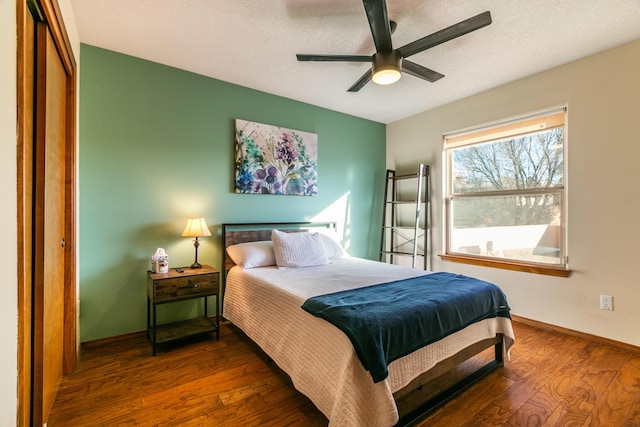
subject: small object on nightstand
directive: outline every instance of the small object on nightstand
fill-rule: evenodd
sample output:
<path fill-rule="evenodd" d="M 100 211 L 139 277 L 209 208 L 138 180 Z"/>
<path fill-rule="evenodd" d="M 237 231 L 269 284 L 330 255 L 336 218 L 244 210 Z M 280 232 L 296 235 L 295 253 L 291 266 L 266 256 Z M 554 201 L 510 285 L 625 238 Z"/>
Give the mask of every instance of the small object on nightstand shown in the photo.
<path fill-rule="evenodd" d="M 173 269 L 164 274 L 147 271 L 147 335 L 152 344 L 153 355 L 155 356 L 157 344 L 176 340 L 196 335 L 215 332 L 216 339 L 219 339 L 220 318 L 219 313 L 219 272 L 208 265 L 203 265 L 199 268 L 195 269 L 188 268 L 184 269 Z M 170 303 L 199 298 L 204 298 L 204 315 L 198 317 L 162 325 L 157 325 L 157 306 Z M 215 297 L 215 317 L 209 318 L 207 308 L 207 297 Z"/>
<path fill-rule="evenodd" d="M 168 273 L 168 255 L 163 248 L 158 248 L 154 254 L 151 258 L 151 271 L 155 273 Z"/>
<path fill-rule="evenodd" d="M 175 271 L 179 273 L 183 273 L 185 271 L 181 268 L 175 268 Z"/>

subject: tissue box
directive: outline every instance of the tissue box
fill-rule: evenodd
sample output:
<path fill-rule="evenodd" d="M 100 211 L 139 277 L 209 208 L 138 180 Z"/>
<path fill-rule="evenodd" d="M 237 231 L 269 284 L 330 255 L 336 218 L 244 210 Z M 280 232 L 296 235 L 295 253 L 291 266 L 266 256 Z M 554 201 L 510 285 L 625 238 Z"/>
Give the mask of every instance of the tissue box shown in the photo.
<path fill-rule="evenodd" d="M 151 272 L 156 273 L 167 273 L 169 269 L 168 264 L 168 256 L 163 248 L 158 248 L 154 254 L 151 258 Z"/>

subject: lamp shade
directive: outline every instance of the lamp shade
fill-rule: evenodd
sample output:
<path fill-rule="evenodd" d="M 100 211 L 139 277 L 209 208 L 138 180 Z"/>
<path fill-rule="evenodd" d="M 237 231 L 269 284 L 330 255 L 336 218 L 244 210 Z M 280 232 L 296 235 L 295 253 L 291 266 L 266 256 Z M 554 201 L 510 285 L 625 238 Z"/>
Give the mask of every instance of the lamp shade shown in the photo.
<path fill-rule="evenodd" d="M 182 237 L 193 237 L 212 236 L 209 229 L 204 218 L 190 218 L 182 234 Z"/>

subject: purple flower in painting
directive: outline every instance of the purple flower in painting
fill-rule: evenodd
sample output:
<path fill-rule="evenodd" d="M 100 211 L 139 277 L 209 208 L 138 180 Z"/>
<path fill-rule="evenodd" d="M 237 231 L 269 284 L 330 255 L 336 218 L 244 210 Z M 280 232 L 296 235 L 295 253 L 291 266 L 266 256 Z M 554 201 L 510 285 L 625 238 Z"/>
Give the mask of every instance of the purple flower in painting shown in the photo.
<path fill-rule="evenodd" d="M 260 180 L 264 180 L 266 176 L 266 173 L 264 169 L 257 169 L 254 171 L 254 175 L 255 179 Z"/>
<path fill-rule="evenodd" d="M 267 177 L 266 175 L 265 181 L 269 184 L 273 184 L 277 181 L 278 170 L 275 166 L 271 165 L 267 168 Z"/>
<path fill-rule="evenodd" d="M 280 194 L 282 185 L 278 176 L 280 171 L 273 165 L 269 165 L 265 170 L 264 168 L 256 169 L 253 174 L 254 181 L 253 186 L 254 192 L 258 192 L 264 194 L 269 193 Z"/>
<path fill-rule="evenodd" d="M 281 137 L 278 141 L 276 149 L 276 158 L 282 160 L 289 165 L 297 161 L 299 154 L 296 147 L 296 143 L 289 133 L 283 133 Z"/>

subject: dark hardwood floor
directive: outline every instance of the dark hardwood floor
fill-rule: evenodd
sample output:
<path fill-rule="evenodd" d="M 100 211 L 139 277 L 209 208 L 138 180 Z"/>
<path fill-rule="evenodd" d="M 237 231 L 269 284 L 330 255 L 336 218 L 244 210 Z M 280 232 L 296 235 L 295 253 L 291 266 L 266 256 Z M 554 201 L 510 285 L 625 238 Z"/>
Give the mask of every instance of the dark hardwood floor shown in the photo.
<path fill-rule="evenodd" d="M 327 426 L 327 420 L 309 400 L 295 390 L 288 378 L 256 346 L 229 324 L 223 323 L 219 342 L 207 337 L 172 346 L 161 346 L 156 357 L 151 357 L 151 347 L 144 334 L 135 334 L 83 345 L 78 370 L 63 379 L 49 422 L 48 427 L 66 426 L 175 425 L 200 426 Z M 640 426 L 640 354 L 515 322 L 516 342 L 505 365 L 420 422 L 419 426 L 570 426 Z"/>

